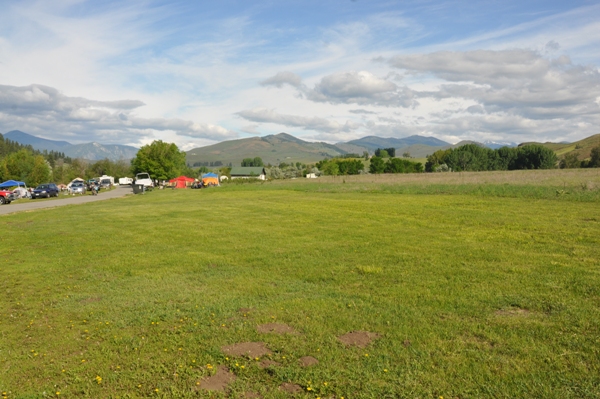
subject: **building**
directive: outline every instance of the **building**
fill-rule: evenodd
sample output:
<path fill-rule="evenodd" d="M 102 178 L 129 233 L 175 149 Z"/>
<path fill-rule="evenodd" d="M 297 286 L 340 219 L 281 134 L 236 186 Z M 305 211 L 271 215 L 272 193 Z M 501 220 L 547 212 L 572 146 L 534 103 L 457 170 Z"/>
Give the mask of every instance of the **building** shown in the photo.
<path fill-rule="evenodd" d="M 231 179 L 244 178 L 254 178 L 262 180 L 266 180 L 266 173 L 264 167 L 232 167 L 230 174 Z"/>

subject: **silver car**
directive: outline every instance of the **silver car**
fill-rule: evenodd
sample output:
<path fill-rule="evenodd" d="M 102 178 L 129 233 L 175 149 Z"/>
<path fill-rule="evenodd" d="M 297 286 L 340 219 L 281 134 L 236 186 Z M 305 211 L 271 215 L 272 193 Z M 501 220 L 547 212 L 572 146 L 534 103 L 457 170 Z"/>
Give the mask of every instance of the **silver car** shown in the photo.
<path fill-rule="evenodd" d="M 86 188 L 84 184 L 79 182 L 75 183 L 74 182 L 71 186 L 70 191 L 72 195 L 79 194 L 83 195 L 86 191 Z"/>

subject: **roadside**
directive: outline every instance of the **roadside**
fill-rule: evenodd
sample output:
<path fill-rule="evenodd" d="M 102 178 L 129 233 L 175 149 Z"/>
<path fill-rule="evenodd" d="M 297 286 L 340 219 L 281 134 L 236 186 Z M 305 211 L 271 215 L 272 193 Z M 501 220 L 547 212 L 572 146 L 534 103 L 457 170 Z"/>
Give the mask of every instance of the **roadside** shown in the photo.
<path fill-rule="evenodd" d="M 98 201 L 115 198 L 120 198 L 133 193 L 131 186 L 120 186 L 117 188 L 106 192 L 102 192 L 96 196 L 88 195 L 71 197 L 55 199 L 51 201 L 42 201 L 30 200 L 24 203 L 13 203 L 0 206 L 0 215 L 2 215 L 25 211 L 50 208 L 61 206 L 79 204 Z"/>

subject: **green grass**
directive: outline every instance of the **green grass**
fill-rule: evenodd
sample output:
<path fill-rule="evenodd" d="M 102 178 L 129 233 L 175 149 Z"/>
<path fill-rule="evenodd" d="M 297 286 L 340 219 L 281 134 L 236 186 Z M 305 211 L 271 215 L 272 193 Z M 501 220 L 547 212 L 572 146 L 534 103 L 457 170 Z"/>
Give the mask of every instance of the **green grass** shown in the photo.
<path fill-rule="evenodd" d="M 573 201 L 569 195 L 540 195 L 532 185 L 509 185 L 504 196 L 495 191 L 473 192 L 468 184 L 431 185 L 380 183 L 348 182 L 334 181 L 233 185 L 204 190 L 158 190 L 145 195 L 0 217 L 1 290 L 0 311 L 0 389 L 10 398 L 75 397 L 225 397 L 196 390 L 198 380 L 215 372 L 216 365 L 227 365 L 238 377 L 227 396 L 236 398 L 251 390 L 267 398 L 288 397 L 276 388 L 284 381 L 301 385 L 307 398 L 516 398 L 597 398 L 600 394 L 600 202 L 596 195 Z M 282 367 L 261 370 L 254 359 L 226 358 L 220 347 L 244 341 L 265 341 Z M 358 329 L 382 334 L 367 349 L 345 348 L 336 337 Z M 274 321 L 290 324 L 300 335 L 259 334 L 255 325 Z M 308 355 L 316 357 L 320 364 L 301 369 L 296 359 Z"/>

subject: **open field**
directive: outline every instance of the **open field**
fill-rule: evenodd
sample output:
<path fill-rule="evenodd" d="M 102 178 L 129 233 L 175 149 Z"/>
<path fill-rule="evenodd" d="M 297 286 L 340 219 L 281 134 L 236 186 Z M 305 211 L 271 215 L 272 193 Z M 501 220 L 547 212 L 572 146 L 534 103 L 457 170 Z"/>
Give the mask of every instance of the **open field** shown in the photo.
<path fill-rule="evenodd" d="M 0 217 L 0 253 L 4 261 L 0 266 L 0 389 L 8 398 L 243 397 L 252 391 L 264 398 L 288 398 L 290 394 L 279 388 L 283 383 L 297 384 L 300 398 L 596 398 L 600 396 L 600 178 L 597 170 L 341 177 L 327 180 L 231 185 L 205 190 L 156 190 L 146 195 Z M 272 353 L 238 358 L 222 348 L 242 342 L 262 342 Z M 203 391 L 220 366 L 225 366 L 237 377 L 227 392 Z M 363 348 L 345 344 L 337 338 L 351 331 L 369 331 L 379 336 Z M 256 328 L 267 323 L 279 323 L 293 329 L 293 333 L 267 333 Z M 302 368 L 299 358 L 312 355 L 319 363 Z M 267 360 L 279 363 L 261 369 Z"/>

